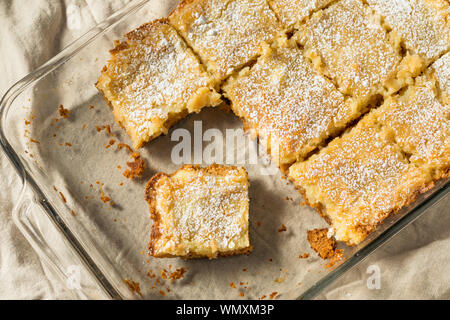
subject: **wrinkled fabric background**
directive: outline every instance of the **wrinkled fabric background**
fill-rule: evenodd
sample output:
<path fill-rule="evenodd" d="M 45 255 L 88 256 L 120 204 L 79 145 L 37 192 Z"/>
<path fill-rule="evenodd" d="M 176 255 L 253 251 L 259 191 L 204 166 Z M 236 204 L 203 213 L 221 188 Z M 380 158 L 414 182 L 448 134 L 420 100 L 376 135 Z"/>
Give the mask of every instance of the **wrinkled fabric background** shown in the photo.
<path fill-rule="evenodd" d="M 319 297 L 325 299 L 450 299 L 450 274 L 447 269 L 450 264 L 450 197 L 448 196 L 430 210 L 355 268 L 346 274 Z M 21 0 L 2 0 L 0 4 L 0 95 L 4 94 L 11 85 L 52 57 L 72 41 L 125 4 L 128 0 L 37 0 L 33 1 Z M 11 211 L 19 195 L 20 181 L 5 155 L 0 152 L 0 299 L 67 299 L 71 297 L 64 285 L 57 280 L 41 261 L 13 223 L 11 217 Z M 367 283 L 374 269 L 380 271 L 380 289 L 369 289 Z"/>

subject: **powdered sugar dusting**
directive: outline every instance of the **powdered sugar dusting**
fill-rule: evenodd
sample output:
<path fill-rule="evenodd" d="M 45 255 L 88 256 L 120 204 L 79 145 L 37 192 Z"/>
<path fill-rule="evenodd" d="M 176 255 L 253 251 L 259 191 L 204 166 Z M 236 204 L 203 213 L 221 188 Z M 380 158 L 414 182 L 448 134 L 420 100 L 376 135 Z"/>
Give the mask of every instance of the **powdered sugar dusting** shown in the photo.
<path fill-rule="evenodd" d="M 370 10 L 358 0 L 342 0 L 312 17 L 305 25 L 301 37 L 307 48 L 313 51 L 315 56 L 320 57 L 325 65 L 325 72 L 337 82 L 341 91 L 354 97 L 367 99 L 371 95 L 377 93 L 382 85 L 393 73 L 400 60 L 400 56 L 389 42 L 386 32 L 371 14 Z"/>
<path fill-rule="evenodd" d="M 401 96 L 387 101 L 378 112 L 379 122 L 383 124 L 387 130 L 392 130 L 396 141 L 402 149 L 411 154 L 410 160 L 420 165 L 430 165 L 435 168 L 448 168 L 450 164 L 450 106 L 444 106 L 436 99 L 430 82 L 425 82 L 417 86 L 411 87 Z"/>
<path fill-rule="evenodd" d="M 178 113 L 186 109 L 187 102 L 195 95 L 197 90 L 202 87 L 211 88 L 211 80 L 197 60 L 174 30 L 168 24 L 157 21 L 138 29 L 129 34 L 126 43 L 123 48 L 113 53 L 113 58 L 105 71 L 110 80 L 105 91 L 113 95 L 112 104 L 123 116 L 128 127 L 133 131 L 136 136 L 151 136 L 159 131 L 164 130 L 163 124 L 168 118 L 170 113 Z"/>
<path fill-rule="evenodd" d="M 385 19 L 392 29 L 396 31 L 403 37 L 408 48 L 428 59 L 435 59 L 441 54 L 450 49 L 450 27 L 448 23 L 450 8 L 447 0 L 435 0 L 431 1 L 423 0 L 367 0 L 367 2 L 377 10 Z"/>
<path fill-rule="evenodd" d="M 441 93 L 448 98 L 446 103 L 450 104 L 450 51 L 443 56 L 431 65 L 431 70 L 436 78 L 438 87 Z"/>
<path fill-rule="evenodd" d="M 242 0 L 236 1 L 210 0 L 206 1 L 200 0 L 187 5 L 181 12 L 170 18 L 171 23 L 176 27 L 194 49 L 208 65 L 208 69 L 215 73 L 218 78 L 223 79 L 228 76 L 238 68 L 257 56 L 259 42 L 272 40 L 279 29 L 277 19 L 265 0 Z"/>
<path fill-rule="evenodd" d="M 219 251 L 228 251 L 235 248 L 243 238 L 248 238 L 248 184 L 242 170 L 234 169 L 228 169 L 227 175 L 216 175 L 202 170 L 181 172 L 170 178 L 170 188 L 172 192 L 168 193 L 163 190 L 157 193 L 157 203 L 168 202 L 169 211 L 162 219 L 165 223 L 160 224 L 160 231 L 166 239 L 170 238 L 174 246 L 185 245 L 188 252 L 190 243 L 207 247 L 216 246 Z"/>
<path fill-rule="evenodd" d="M 337 238 L 352 243 L 358 243 L 364 236 L 364 232 L 369 231 L 395 209 L 404 205 L 413 189 L 424 180 L 420 170 L 410 164 L 399 151 L 398 147 L 384 139 L 379 128 L 369 121 L 363 121 L 341 138 L 336 139 L 332 142 L 317 155 L 312 157 L 308 161 L 293 165 L 290 170 L 290 176 L 295 182 L 306 190 L 310 203 L 321 202 L 336 231 Z"/>
<path fill-rule="evenodd" d="M 270 139 L 272 144 L 279 141 L 280 163 L 294 161 L 297 157 L 305 155 L 333 132 L 338 123 L 345 123 L 355 116 L 345 103 L 343 95 L 326 79 L 317 73 L 304 58 L 301 51 L 296 47 L 280 48 L 268 55 L 260 57 L 256 63 L 247 74 L 231 79 L 224 89 L 231 101 L 233 110 L 258 132 L 265 140 Z"/>
<path fill-rule="evenodd" d="M 294 1 L 290 0 L 271 0 L 270 5 L 280 20 L 286 27 L 290 27 L 308 17 L 311 13 L 320 9 L 335 0 L 298 0 Z"/>

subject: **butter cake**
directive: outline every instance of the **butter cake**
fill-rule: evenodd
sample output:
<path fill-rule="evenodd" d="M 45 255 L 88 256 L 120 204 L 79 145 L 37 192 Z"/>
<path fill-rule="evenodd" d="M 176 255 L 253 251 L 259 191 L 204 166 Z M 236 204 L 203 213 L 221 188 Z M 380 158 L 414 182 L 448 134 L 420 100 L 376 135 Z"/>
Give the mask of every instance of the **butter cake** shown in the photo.
<path fill-rule="evenodd" d="M 305 202 L 315 208 L 330 223 L 336 239 L 351 245 L 359 244 L 386 218 L 407 205 L 439 179 L 450 177 L 450 7 L 447 0 L 182 0 L 168 18 L 151 22 L 127 34 L 122 42 L 118 42 L 96 85 L 113 111 L 115 119 L 129 133 L 135 148 L 164 133 L 179 119 L 206 106 L 216 106 L 222 102 L 219 89 L 230 102 L 232 111 L 243 120 L 245 129 L 252 130 L 274 160 L 304 195 Z M 213 258 L 250 252 L 248 178 L 245 168 L 214 165 L 209 167 L 185 166 L 171 174 L 158 173 L 147 183 L 146 196 L 153 222 L 149 251 L 153 257 Z M 311 240 L 329 239 L 325 229 L 308 235 Z"/>
<path fill-rule="evenodd" d="M 372 14 L 370 9 L 359 0 L 342 0 L 323 10 L 317 12 L 301 27 L 299 32 L 296 36 L 298 40 L 305 48 L 306 55 L 312 60 L 315 66 L 320 72 L 333 79 L 344 94 L 354 97 L 362 107 L 367 106 L 376 95 L 385 95 L 384 86 L 395 79 L 401 60 L 399 49 L 394 47 L 391 43 L 385 30 Z"/>
<path fill-rule="evenodd" d="M 221 102 L 220 96 L 214 89 L 215 82 L 204 69 L 196 57 L 173 28 L 164 20 L 159 20 L 147 24 L 127 34 L 123 42 L 117 42 L 115 48 L 111 51 L 111 57 L 101 74 L 96 85 L 113 111 L 115 119 L 126 131 L 131 138 L 134 148 L 139 148 L 146 142 L 162 134 L 167 133 L 168 128 L 178 120 L 191 112 L 199 112 L 204 106 L 215 106 Z"/>
<path fill-rule="evenodd" d="M 405 153 L 409 155 L 409 160 L 419 166 L 429 171 L 437 179 L 448 176 L 450 171 L 450 104 L 444 105 L 440 103 L 435 94 L 436 90 L 434 83 L 424 76 L 416 80 L 416 85 L 408 87 L 406 91 L 400 95 L 394 96 L 387 99 L 381 107 L 374 112 L 378 122 L 383 126 L 383 130 L 387 132 L 395 141 Z"/>
<path fill-rule="evenodd" d="M 324 7 L 335 0 L 298 0 L 294 1 L 290 0 L 270 0 L 269 2 L 270 6 L 276 14 L 278 18 L 283 24 L 287 29 L 297 26 L 312 13 Z"/>
<path fill-rule="evenodd" d="M 249 184 L 246 170 L 242 168 L 214 165 L 203 168 L 187 165 L 169 175 L 162 173 L 156 174 L 148 183 L 146 189 L 146 197 L 154 223 L 152 229 L 149 251 L 150 255 L 160 258 L 167 257 L 199 258 L 206 257 L 211 259 L 216 257 L 250 253 L 252 249 L 249 237 L 249 207 L 248 190 Z"/>
<path fill-rule="evenodd" d="M 304 162 L 297 162 L 289 168 L 289 177 L 299 188 L 308 204 L 316 208 L 335 230 L 335 236 L 337 240 L 343 241 L 350 245 L 358 244 L 382 222 L 387 217 L 415 199 L 416 195 L 426 188 L 430 178 L 425 170 L 410 163 L 400 148 L 384 134 L 372 115 L 365 117 L 352 129 L 341 137 L 335 139 L 327 146 Z"/>
<path fill-rule="evenodd" d="M 239 68 L 245 65 L 257 56 L 259 42 L 272 40 L 280 30 L 278 21 L 265 0 L 232 0 L 228 1 L 218 0 L 183 0 L 169 17 L 171 23 L 200 57 L 207 68 L 219 80 L 223 80 Z"/>
<path fill-rule="evenodd" d="M 366 0 L 369 5 L 377 11 L 392 30 L 396 32 L 404 39 L 404 43 L 408 49 L 420 55 L 425 59 L 429 61 L 435 60 L 441 55 L 450 49 L 450 9 L 449 2 L 445 0 Z"/>
<path fill-rule="evenodd" d="M 359 115 L 358 110 L 353 110 L 351 106 L 344 101 L 344 97 L 334 86 L 330 81 L 316 72 L 305 58 L 295 42 L 280 38 L 277 45 L 265 45 L 257 62 L 250 68 L 245 68 L 237 75 L 231 77 L 223 87 L 226 96 L 231 102 L 231 107 L 235 114 L 242 118 L 247 129 L 253 129 L 275 162 L 283 168 L 308 154 L 322 143 L 325 139 L 339 131 L 351 120 Z"/>

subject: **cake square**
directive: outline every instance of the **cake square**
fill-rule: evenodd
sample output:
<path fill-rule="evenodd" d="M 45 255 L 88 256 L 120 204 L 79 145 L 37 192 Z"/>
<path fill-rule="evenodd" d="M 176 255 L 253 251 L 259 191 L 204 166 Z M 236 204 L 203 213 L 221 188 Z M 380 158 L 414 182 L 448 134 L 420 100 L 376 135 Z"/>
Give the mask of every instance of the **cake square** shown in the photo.
<path fill-rule="evenodd" d="M 169 175 L 162 173 L 156 174 L 148 183 L 146 189 L 146 199 L 150 207 L 151 216 L 154 222 L 152 229 L 149 247 L 149 254 L 157 258 L 170 257 L 196 258 L 207 257 L 211 259 L 216 257 L 250 253 L 252 249 L 249 237 L 249 206 L 248 191 L 249 183 L 246 170 L 242 167 L 237 167 L 214 165 L 203 168 L 187 165 Z"/>
<path fill-rule="evenodd" d="M 169 16 L 170 22 L 179 32 L 199 56 L 209 71 L 215 75 L 216 79 L 223 80 L 235 71 L 248 63 L 257 56 L 259 42 L 270 41 L 281 30 L 278 21 L 265 0 L 233 0 L 229 1 L 217 0 L 188 0 L 181 2 L 177 9 Z"/>
<path fill-rule="evenodd" d="M 306 54 L 320 72 L 334 80 L 341 92 L 356 99 L 361 107 L 367 106 L 376 96 L 385 94 L 384 84 L 395 77 L 401 57 L 397 49 L 390 43 L 387 33 L 371 13 L 370 9 L 358 0 L 342 0 L 321 11 L 316 12 L 300 29 L 296 36 L 297 40 L 305 47 Z"/>
<path fill-rule="evenodd" d="M 367 3 L 379 13 L 384 19 L 391 29 L 398 33 L 402 37 L 407 48 L 417 54 L 429 61 L 435 60 L 442 54 L 450 49 L 450 9 L 449 2 L 445 0 L 367 0 Z"/>
<path fill-rule="evenodd" d="M 298 0 L 294 1 L 290 0 L 270 0 L 269 4 L 272 9 L 283 24 L 285 28 L 289 29 L 295 26 L 298 27 L 299 23 L 306 19 L 310 14 L 324 7 L 335 0 Z"/>
<path fill-rule="evenodd" d="M 289 177 L 300 190 L 304 197 L 306 203 L 316 208 L 331 225 L 335 232 L 336 239 L 345 242 L 350 245 L 358 244 L 363 240 L 387 217 L 415 199 L 416 195 L 424 189 L 430 179 L 426 172 L 410 163 L 396 144 L 383 135 L 373 116 L 369 115 L 365 117 L 352 129 L 341 137 L 335 139 L 327 146 L 304 162 L 297 162 L 289 168 Z"/>
<path fill-rule="evenodd" d="M 423 168 L 430 171 L 434 178 L 439 179 L 448 176 L 450 171 L 450 104 L 444 105 L 440 103 L 435 94 L 436 90 L 435 86 L 435 82 L 429 80 L 425 75 L 416 80 L 416 85 L 408 87 L 404 93 L 391 97 L 385 101 L 383 105 L 374 112 L 378 122 L 383 126 L 383 130 L 387 132 L 408 156 L 410 161 Z"/>
<path fill-rule="evenodd" d="M 277 44 L 263 46 L 261 55 L 252 67 L 243 69 L 238 75 L 230 77 L 223 87 L 224 94 L 231 102 L 231 107 L 235 114 L 242 118 L 246 129 L 252 129 L 272 157 L 273 161 L 283 169 L 297 160 L 302 158 L 319 146 L 327 138 L 339 131 L 350 121 L 360 114 L 344 101 L 344 97 L 330 81 L 315 71 L 305 58 L 295 42 L 280 38 Z"/>
<path fill-rule="evenodd" d="M 214 89 L 215 82 L 204 69 L 196 57 L 173 28 L 164 20 L 157 20 L 142 26 L 126 35 L 124 41 L 116 43 L 116 47 L 110 51 L 111 57 L 101 74 L 96 86 L 112 109 L 115 119 L 126 131 L 131 138 L 134 148 L 139 148 L 146 142 L 151 140 L 160 135 L 167 133 L 169 127 L 181 118 L 192 112 L 199 112 L 204 106 L 215 106 L 221 102 L 220 96 Z"/>

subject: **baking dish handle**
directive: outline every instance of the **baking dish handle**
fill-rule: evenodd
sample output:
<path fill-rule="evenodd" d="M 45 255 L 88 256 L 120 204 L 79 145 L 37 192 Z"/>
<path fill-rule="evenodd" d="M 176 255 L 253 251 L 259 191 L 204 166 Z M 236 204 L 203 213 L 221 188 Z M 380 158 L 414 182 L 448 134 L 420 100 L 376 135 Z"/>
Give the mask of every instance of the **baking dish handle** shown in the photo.
<path fill-rule="evenodd" d="M 55 227 L 36 200 L 34 196 L 30 195 L 22 195 L 21 200 L 13 210 L 13 221 L 41 259 L 56 276 L 67 290 L 73 299 L 108 299 L 107 295 L 103 293 L 88 270 L 84 266 L 78 256 L 64 238 L 57 232 Z"/>

